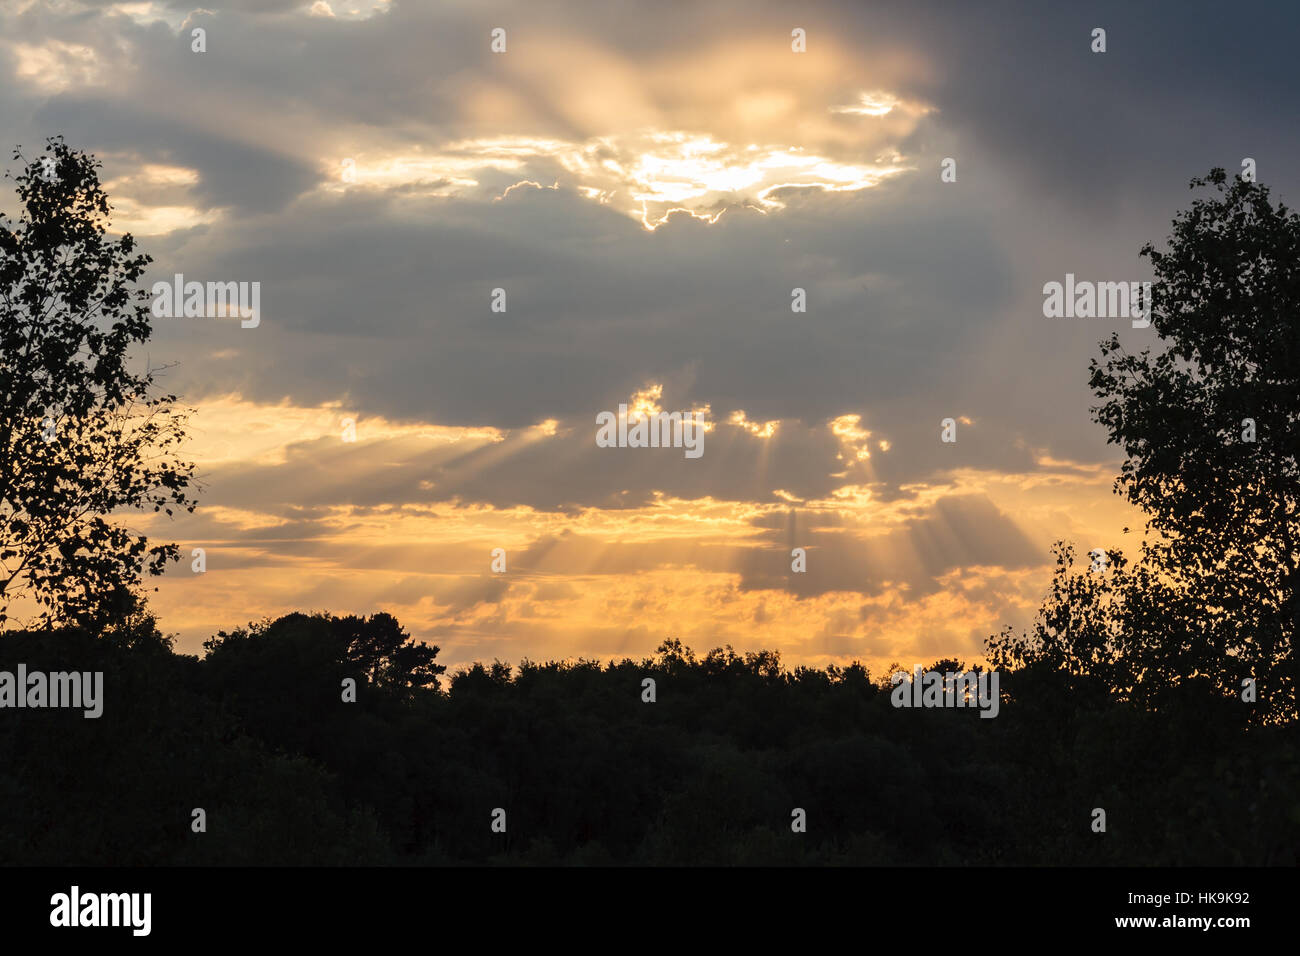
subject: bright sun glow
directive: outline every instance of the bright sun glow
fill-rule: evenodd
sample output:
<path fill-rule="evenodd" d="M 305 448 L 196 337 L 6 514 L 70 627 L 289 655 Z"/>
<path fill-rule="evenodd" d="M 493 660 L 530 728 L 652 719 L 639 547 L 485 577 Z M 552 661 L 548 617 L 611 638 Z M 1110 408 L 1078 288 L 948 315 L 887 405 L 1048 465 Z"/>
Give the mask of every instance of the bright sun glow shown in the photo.
<path fill-rule="evenodd" d="M 414 191 L 429 197 L 472 197 L 503 174 L 516 174 L 516 181 L 493 189 L 492 199 L 504 199 L 517 188 L 570 189 L 602 205 L 608 205 L 637 220 L 650 231 L 665 223 L 672 213 L 684 213 L 709 224 L 716 222 L 728 205 L 746 205 L 766 212 L 784 207 L 781 193 L 791 190 L 853 191 L 871 188 L 912 168 L 893 150 L 870 163 L 850 162 L 785 144 L 733 144 L 704 133 L 652 130 L 597 137 L 582 142 L 528 137 L 503 137 L 458 141 L 424 154 L 339 156 L 331 164 L 326 190 L 337 192 L 355 189 Z M 542 178 L 519 175 L 539 166 L 558 168 L 562 175 Z"/>

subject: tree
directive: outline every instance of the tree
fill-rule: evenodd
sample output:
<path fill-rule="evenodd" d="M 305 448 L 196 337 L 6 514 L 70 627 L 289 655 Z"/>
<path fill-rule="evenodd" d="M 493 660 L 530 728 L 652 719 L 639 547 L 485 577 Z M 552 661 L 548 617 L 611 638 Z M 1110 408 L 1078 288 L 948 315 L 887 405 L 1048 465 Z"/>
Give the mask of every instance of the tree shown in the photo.
<path fill-rule="evenodd" d="M 1300 624 L 1300 473 L 1300 215 L 1270 203 L 1266 187 L 1216 170 L 1190 184 L 1216 190 L 1175 217 L 1167 251 L 1142 247 L 1154 270 L 1149 322 L 1163 348 L 1130 356 L 1113 334 L 1090 365 L 1090 386 L 1101 401 L 1092 414 L 1127 455 L 1114 489 L 1145 512 L 1148 520 L 1139 555 L 1130 567 L 1113 551 L 1105 568 L 1071 573 L 1072 552 L 1059 552 L 1056 581 L 1032 637 L 995 639 L 989 643 L 1002 660 L 1041 661 L 1071 673 L 1100 677 L 1114 692 L 1149 704 L 1188 681 L 1206 681 L 1222 696 L 1238 696 L 1247 678 L 1257 682 L 1256 718 L 1268 723 L 1295 717 L 1300 661 L 1296 645 Z"/>
<path fill-rule="evenodd" d="M 138 374 L 129 368 L 132 347 L 150 338 L 149 295 L 138 283 L 151 258 L 137 252 L 134 237 L 108 238 L 110 206 L 98 178 L 99 162 L 51 137 L 42 155 L 26 163 L 14 180 L 22 209 L 17 224 L 0 212 L 0 626 L 7 620 L 10 603 L 21 596 L 35 600 L 42 624 L 67 621 L 94 627 L 129 611 L 143 574 L 156 575 L 180 555 L 175 544 L 150 545 L 146 537 L 113 520 L 121 510 L 194 510 L 187 492 L 194 466 L 177 458 L 186 420 L 173 395 L 157 394 L 154 368 Z"/>
<path fill-rule="evenodd" d="M 352 615 L 332 619 L 330 624 L 336 637 L 345 647 L 346 660 L 361 670 L 374 685 L 398 689 L 438 688 L 438 678 L 447 668 L 433 662 L 440 648 L 421 642 L 415 642 L 394 617 L 381 611 L 367 618 Z"/>
<path fill-rule="evenodd" d="M 223 631 L 203 644 L 209 652 L 208 662 L 219 668 L 229 666 L 231 661 L 258 661 L 256 668 L 277 679 L 282 671 L 310 667 L 332 676 L 319 681 L 329 689 L 328 699 L 333 703 L 338 682 L 332 675 L 360 677 L 368 684 L 399 695 L 428 688 L 437 691 L 445 666 L 434 662 L 441 648 L 413 639 L 394 617 L 382 611 L 367 618 L 354 615 L 339 617 L 323 613 L 310 615 L 295 613 L 227 633 Z"/>
<path fill-rule="evenodd" d="M 1300 216 L 1270 202 L 1267 187 L 1215 169 L 1191 187 L 1213 186 L 1217 194 L 1199 200 L 1175 218 L 1167 252 L 1144 246 L 1154 270 L 1152 326 L 1167 346 L 1160 354 L 1125 355 L 1114 337 L 1103 345 L 1104 364 L 1093 360 L 1091 386 L 1103 403 L 1093 413 L 1128 456 L 1116 486 L 1149 516 L 1144 562 L 1160 574 L 1147 593 L 1160 595 L 1186 630 L 1187 663 L 1220 685 L 1240 690 L 1240 679 L 1252 675 L 1259 683 L 1261 711 L 1276 715 L 1284 709 L 1289 690 L 1294 715 L 1299 661 L 1296 645 L 1300 614 L 1300 472 Z M 1157 620 L 1140 621 L 1150 630 Z"/>
<path fill-rule="evenodd" d="M 1063 541 L 1053 547 L 1057 561 L 1049 591 L 1040 608 L 1030 634 L 1017 634 L 1010 628 L 986 641 L 994 666 L 1026 676 L 1025 669 L 1036 671 L 1038 677 L 1051 676 L 1050 693 L 1068 695 L 1075 706 L 1104 702 L 1107 696 L 1151 705 L 1159 687 L 1169 686 L 1150 679 L 1142 666 L 1141 640 L 1135 641 L 1130 613 L 1147 593 L 1150 580 L 1141 567 L 1132 565 L 1121 551 L 1108 552 L 1100 569 L 1091 556 L 1086 570 L 1076 571 L 1076 550 Z"/>

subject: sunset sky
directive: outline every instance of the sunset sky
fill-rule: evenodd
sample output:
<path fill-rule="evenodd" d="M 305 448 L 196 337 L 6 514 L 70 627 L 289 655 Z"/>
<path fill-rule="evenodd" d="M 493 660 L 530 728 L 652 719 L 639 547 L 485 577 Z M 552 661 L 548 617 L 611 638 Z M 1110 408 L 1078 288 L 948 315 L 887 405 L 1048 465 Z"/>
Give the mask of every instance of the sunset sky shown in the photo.
<path fill-rule="evenodd" d="M 1297 199 L 1297 14 L 1248 4 L 1034 5 L 816 3 L 282 2 L 0 2 L 0 146 L 33 155 L 51 134 L 99 156 L 116 223 L 155 258 L 148 280 L 260 281 L 260 325 L 215 318 L 161 318 L 139 362 L 170 366 L 160 381 L 195 409 L 189 453 L 203 476 L 199 510 L 177 521 L 129 520 L 186 554 L 149 600 L 187 653 L 216 631 L 295 610 L 393 614 L 418 638 L 440 645 L 442 662 L 648 655 L 669 636 L 695 647 L 777 648 L 788 665 L 979 658 L 987 635 L 1030 622 L 1049 582 L 1052 541 L 1069 538 L 1082 550 L 1129 545 L 1141 520 L 1110 491 L 1120 458 L 1088 415 L 1087 363 L 1113 328 L 1132 349 L 1152 340 L 1125 319 L 1045 319 L 1042 286 L 1070 274 L 1097 282 L 1151 279 L 1140 245 L 1163 239 L 1193 176 L 1255 158 L 1259 177 L 1285 202 Z M 643 408 L 708 412 L 704 451 L 596 447 L 596 415 L 639 402 Z M 190 548 L 206 549 L 207 573 L 190 572 Z M 791 573 L 794 546 L 807 549 L 807 573 Z M 957 442 L 940 442 L 942 419 L 957 421 Z M 1093 28 L 1106 29 L 1107 52 L 1091 52 Z M 807 312 L 791 312 L 793 288 L 806 289 Z M 507 312 L 491 311 L 492 289 L 506 289 Z M 507 572 L 492 573 L 492 549 L 505 548 Z M 506 52 L 491 51 L 493 28 L 506 30 Z M 806 53 L 791 51 L 793 29 L 806 30 Z M 956 182 L 940 181 L 943 159 L 955 159 Z M 192 52 L 193 29 L 206 30 L 206 52 Z M 0 210 L 17 211 L 9 183 Z"/>

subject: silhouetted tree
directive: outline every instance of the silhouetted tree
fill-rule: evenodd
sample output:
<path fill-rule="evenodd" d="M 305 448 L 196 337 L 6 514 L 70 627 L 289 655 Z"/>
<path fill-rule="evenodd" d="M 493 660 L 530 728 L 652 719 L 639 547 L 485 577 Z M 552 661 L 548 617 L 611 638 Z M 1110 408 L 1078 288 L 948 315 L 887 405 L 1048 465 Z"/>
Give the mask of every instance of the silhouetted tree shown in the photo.
<path fill-rule="evenodd" d="M 410 636 L 391 615 L 381 612 L 367 618 L 348 616 L 334 619 L 331 625 L 337 638 L 346 645 L 346 660 L 361 669 L 371 684 L 392 688 L 409 688 L 438 687 L 438 678 L 447 668 L 433 662 L 440 648 L 411 640 Z"/>
<path fill-rule="evenodd" d="M 1115 693 L 1151 705 L 1187 682 L 1205 682 L 1222 696 L 1239 695 L 1245 678 L 1257 681 L 1258 702 L 1250 711 L 1265 722 L 1295 717 L 1300 626 L 1300 216 L 1270 203 L 1266 187 L 1215 171 L 1191 184 L 1216 190 L 1175 217 L 1167 251 L 1143 247 L 1154 268 L 1150 320 L 1161 348 L 1128 355 L 1116 334 L 1102 344 L 1102 359 L 1091 362 L 1091 386 L 1101 402 L 1092 414 L 1127 455 L 1114 487 L 1147 514 L 1146 535 L 1131 565 L 1115 550 L 1101 570 L 1073 571 L 1073 551 L 1059 550 L 1057 573 L 1032 635 L 1017 637 L 1007 632 L 990 642 L 995 657 L 1010 664 L 1037 663 L 1100 679 Z"/>
<path fill-rule="evenodd" d="M 139 374 L 128 369 L 131 347 L 150 337 L 148 292 L 137 285 L 150 258 L 138 253 L 130 233 L 114 241 L 106 235 L 110 209 L 93 158 L 52 137 L 43 153 L 14 178 L 22 210 L 17 223 L 0 213 L 0 626 L 15 596 L 33 597 L 46 624 L 60 619 L 93 626 L 131 613 L 130 594 L 145 574 L 161 574 L 167 560 L 179 558 L 175 544 L 150 545 L 145 537 L 111 519 L 122 509 L 194 510 L 186 492 L 193 468 L 176 457 L 185 422 L 172 396 L 155 394 L 153 369 Z"/>
<path fill-rule="evenodd" d="M 1258 680 L 1261 712 L 1280 716 L 1297 690 L 1297 640 L 1300 623 L 1300 239 L 1300 216 L 1270 202 L 1267 187 L 1216 170 L 1191 184 L 1216 190 L 1175 217 L 1168 252 L 1144 246 L 1154 270 L 1152 325 L 1165 347 L 1157 354 L 1126 355 L 1114 337 L 1103 346 L 1104 363 L 1093 361 L 1091 385 L 1103 403 L 1093 413 L 1128 456 L 1116 486 L 1147 515 L 1152 538 L 1144 544 L 1142 563 L 1150 573 L 1134 593 L 1148 597 L 1130 609 L 1129 622 L 1135 633 L 1152 638 L 1130 650 L 1163 681 L 1199 674 L 1235 694 L 1246 676 Z"/>
<path fill-rule="evenodd" d="M 1300 840 L 1300 767 L 1285 728 L 1245 728 L 1241 704 L 1185 684 L 1155 712 L 1115 700 L 1096 678 L 1033 665 L 1004 676 L 1010 696 L 996 721 L 970 710 L 898 709 L 861 666 L 777 670 L 774 655 L 718 648 L 699 655 L 673 641 L 649 659 L 474 665 L 454 676 L 449 694 L 367 678 L 349 658 L 346 618 L 296 614 L 218 637 L 203 661 L 176 653 L 143 613 L 96 635 L 77 628 L 0 633 L 0 671 L 27 666 L 105 671 L 103 718 L 86 721 L 77 710 L 14 709 L 0 724 L 0 862 L 61 864 L 362 863 L 907 864 L 1020 863 L 1088 864 L 1293 863 Z M 1079 807 L 1106 806 L 1112 825 L 1105 841 L 1090 833 Z M 190 834 L 188 811 L 198 805 L 216 825 L 200 840 Z M 494 806 L 509 810 L 509 831 L 494 835 L 486 824 Z M 357 701 L 341 700 L 339 680 L 358 677 Z M 643 702 L 640 683 L 649 676 L 659 685 L 656 703 Z M 790 829 L 795 807 L 807 811 L 807 832 Z M 941 659 L 925 670 L 964 670 L 964 664 Z"/>

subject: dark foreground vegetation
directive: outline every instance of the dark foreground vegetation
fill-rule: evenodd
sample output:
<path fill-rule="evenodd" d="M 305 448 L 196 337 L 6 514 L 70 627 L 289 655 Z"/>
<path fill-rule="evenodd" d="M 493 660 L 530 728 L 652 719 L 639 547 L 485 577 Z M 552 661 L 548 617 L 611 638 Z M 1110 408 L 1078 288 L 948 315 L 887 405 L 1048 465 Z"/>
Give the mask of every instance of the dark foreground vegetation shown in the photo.
<path fill-rule="evenodd" d="M 103 670 L 105 703 L 98 720 L 74 710 L 7 710 L 0 727 L 0 864 L 1295 864 L 1300 843 L 1300 766 L 1291 726 L 1251 726 L 1248 705 L 1191 681 L 1164 696 L 1157 712 L 1121 702 L 1094 680 L 1037 664 L 1002 674 L 1003 704 L 996 719 L 980 719 L 978 710 L 895 709 L 886 678 L 859 667 L 783 670 L 775 653 L 696 655 L 672 641 L 650 660 L 477 666 L 438 684 L 432 649 L 410 641 L 389 615 L 366 619 L 295 615 L 216 637 L 203 659 L 175 653 L 146 614 L 92 636 L 78 629 L 0 634 L 0 670 Z M 807 833 L 792 833 L 791 812 L 806 810 Z M 192 832 L 194 808 L 206 810 L 207 832 Z M 1106 833 L 1093 832 L 1093 808 L 1106 810 Z M 491 831 L 495 808 L 506 810 L 506 833 Z M 357 702 L 343 702 L 343 681 L 357 680 Z M 641 700 L 645 677 L 656 680 L 656 702 Z"/>

